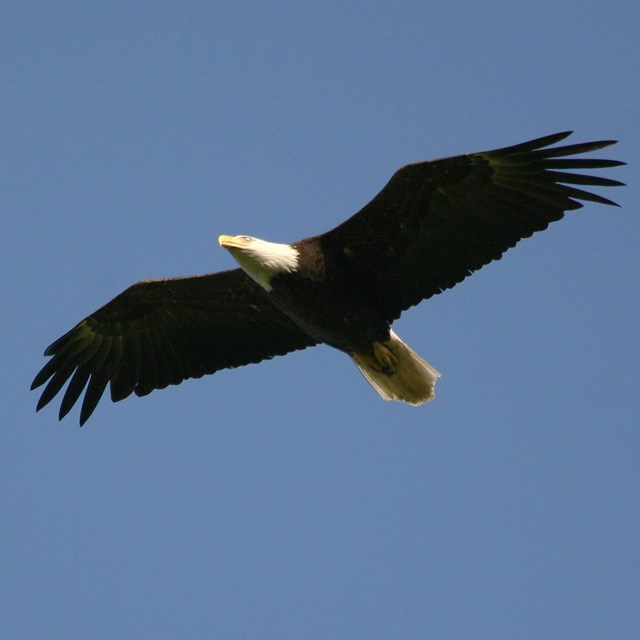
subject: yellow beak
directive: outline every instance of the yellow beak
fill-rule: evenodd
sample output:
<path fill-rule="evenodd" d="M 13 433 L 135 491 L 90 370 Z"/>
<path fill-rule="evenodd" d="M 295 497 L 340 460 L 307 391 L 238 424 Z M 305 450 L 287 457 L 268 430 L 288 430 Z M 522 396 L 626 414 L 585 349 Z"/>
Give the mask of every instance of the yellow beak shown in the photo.
<path fill-rule="evenodd" d="M 241 248 L 245 246 L 246 242 L 244 242 L 242 236 L 235 236 L 219 235 L 218 241 L 220 246 L 226 248 Z"/>

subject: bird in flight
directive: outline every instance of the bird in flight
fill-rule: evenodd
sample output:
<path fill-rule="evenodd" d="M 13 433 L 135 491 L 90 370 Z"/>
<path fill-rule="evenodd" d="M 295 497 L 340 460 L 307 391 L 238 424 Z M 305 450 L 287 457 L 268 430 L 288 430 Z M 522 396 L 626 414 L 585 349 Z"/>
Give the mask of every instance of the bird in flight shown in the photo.
<path fill-rule="evenodd" d="M 80 413 L 81 426 L 91 416 L 108 384 L 114 403 L 134 394 L 142 396 L 182 381 L 253 363 L 323 343 L 346 353 L 381 397 L 418 406 L 432 399 L 439 373 L 392 332 L 391 325 L 406 309 L 450 288 L 515 245 L 587 201 L 615 206 L 615 202 L 580 187 L 621 186 L 621 181 L 572 171 L 598 169 L 624 165 L 619 161 L 575 156 L 615 144 L 609 140 L 554 147 L 572 132 L 563 132 L 509 147 L 412 164 L 400 168 L 378 194 L 356 214 L 328 232 L 285 245 L 247 236 L 219 236 L 219 244 L 230 252 L 241 268 L 206 275 L 139 281 L 80 322 L 46 349 L 49 360 L 35 377 L 31 389 L 46 385 L 37 404 L 37 411 L 49 403 L 69 381 L 60 403 L 59 420 L 65 416 L 84 392 Z"/>

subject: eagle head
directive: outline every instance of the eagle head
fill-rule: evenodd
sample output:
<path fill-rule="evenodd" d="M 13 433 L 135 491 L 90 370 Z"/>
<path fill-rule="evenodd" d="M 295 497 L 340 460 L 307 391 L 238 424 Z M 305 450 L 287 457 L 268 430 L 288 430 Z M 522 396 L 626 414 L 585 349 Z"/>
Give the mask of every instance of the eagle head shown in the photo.
<path fill-rule="evenodd" d="M 270 282 L 275 275 L 297 271 L 299 260 L 299 253 L 296 248 L 290 245 L 270 242 L 246 235 L 233 236 L 221 235 L 218 240 L 220 245 L 229 251 L 242 269 L 255 281 L 267 291 L 272 289 Z"/>

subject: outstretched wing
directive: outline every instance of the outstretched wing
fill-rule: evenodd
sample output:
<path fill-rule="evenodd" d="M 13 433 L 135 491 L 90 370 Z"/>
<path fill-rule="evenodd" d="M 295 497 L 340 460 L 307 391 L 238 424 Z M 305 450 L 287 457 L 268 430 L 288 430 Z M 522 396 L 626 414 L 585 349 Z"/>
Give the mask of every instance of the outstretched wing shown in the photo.
<path fill-rule="evenodd" d="M 32 390 L 48 382 L 37 405 L 38 410 L 51 401 L 69 379 L 69 384 L 62 399 L 59 414 L 60 420 L 68 413 L 86 387 L 80 415 L 80 425 L 89 419 L 109 382 L 112 401 L 122 400 L 132 393 L 142 396 L 161 388 L 223 369 L 241 366 L 314 345 L 316 341 L 304 332 L 271 303 L 261 288 L 239 269 L 196 277 L 142 281 L 128 288 L 107 304 L 86 318 L 47 348 L 44 355 L 52 357 L 33 380 Z"/>
<path fill-rule="evenodd" d="M 389 320 L 397 318 L 403 310 L 453 286 L 478 269 L 496 259 L 520 240 L 546 228 L 551 222 L 562 218 L 565 211 L 580 208 L 582 200 L 614 205 L 613 201 L 569 185 L 617 186 L 623 183 L 606 178 L 570 172 L 566 170 L 614 167 L 625 163 L 619 161 L 566 157 L 606 147 L 615 141 L 600 141 L 553 148 L 549 146 L 567 137 L 571 132 L 564 132 L 506 148 L 408 165 L 398 170 L 378 195 L 354 216 L 319 238 L 327 255 L 335 255 L 337 264 L 348 263 L 376 296 L 381 308 Z"/>

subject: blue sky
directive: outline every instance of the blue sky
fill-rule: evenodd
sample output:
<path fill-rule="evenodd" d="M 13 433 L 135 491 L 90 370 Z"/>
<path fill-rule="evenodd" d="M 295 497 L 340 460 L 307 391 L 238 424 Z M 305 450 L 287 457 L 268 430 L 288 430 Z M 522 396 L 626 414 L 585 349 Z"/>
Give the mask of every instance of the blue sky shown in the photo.
<path fill-rule="evenodd" d="M 639 430 L 638 169 L 640 165 L 638 3 L 409 2 L 8 2 L 0 11 L 2 242 L 3 427 L 0 431 L 0 626 L 2 638 L 368 638 L 521 638 L 637 638 L 639 633 Z M 448 292 L 404 314 L 395 331 L 442 372 L 436 401 L 419 409 L 380 401 L 344 355 L 323 347 L 205 378 L 116 405 L 104 401 L 84 429 L 77 428 L 77 409 L 59 425 L 54 405 L 35 414 L 36 393 L 27 391 L 46 345 L 135 280 L 232 268 L 231 256 L 217 246 L 217 235 L 244 233 L 286 242 L 326 230 L 359 209 L 405 163 L 512 144 L 565 129 L 575 129 L 574 142 L 612 137 L 621 143 L 603 154 L 630 164 L 604 173 L 630 185 L 608 193 L 622 208 L 587 205 Z"/>

